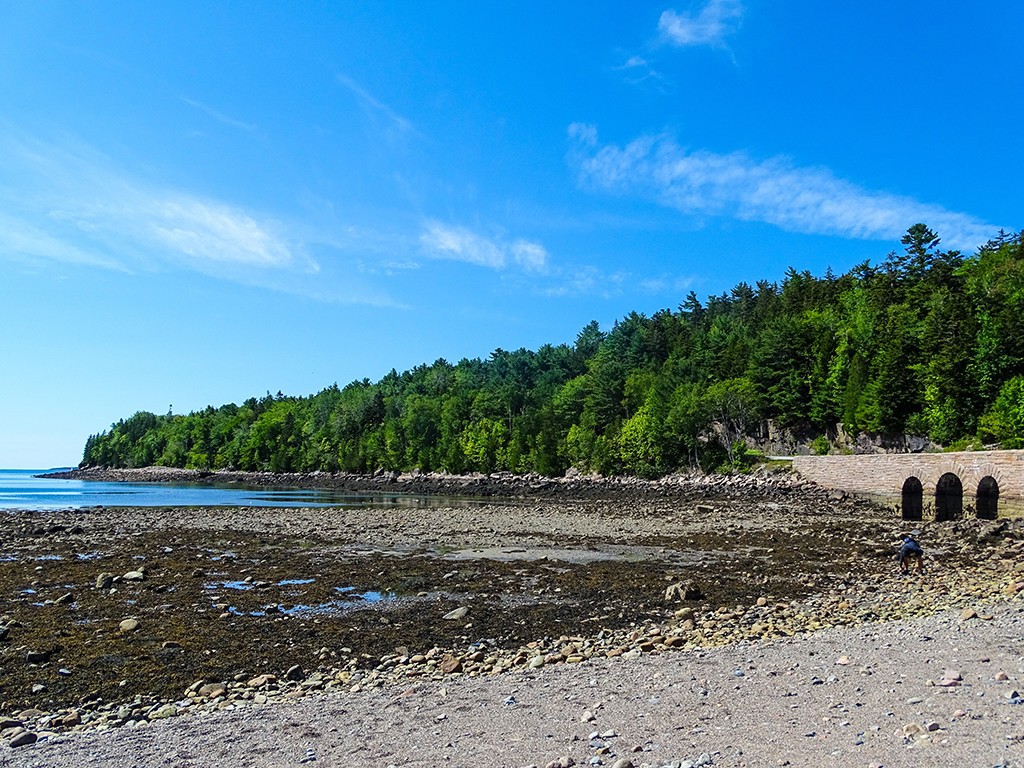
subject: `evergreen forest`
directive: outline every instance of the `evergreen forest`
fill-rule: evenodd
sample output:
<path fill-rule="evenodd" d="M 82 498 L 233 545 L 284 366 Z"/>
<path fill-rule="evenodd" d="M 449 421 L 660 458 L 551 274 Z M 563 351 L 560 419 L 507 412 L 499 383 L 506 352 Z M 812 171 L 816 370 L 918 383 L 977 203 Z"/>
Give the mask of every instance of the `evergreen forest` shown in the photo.
<path fill-rule="evenodd" d="M 1024 447 L 1024 234 L 1000 233 L 970 256 L 941 248 L 938 236 L 924 224 L 916 224 L 902 238 L 903 249 L 873 266 L 868 260 L 841 276 L 788 270 L 781 282 L 738 283 L 730 292 L 700 300 L 692 291 L 675 310 L 663 309 L 649 317 L 633 312 L 603 332 L 595 321 L 585 326 L 572 344 L 491 353 L 487 359 L 439 360 L 400 373 L 393 370 L 375 383 L 365 379 L 305 397 L 270 395 L 183 415 L 139 412 L 87 439 L 82 466 L 137 467 L 159 465 L 207 470 L 372 472 L 376 470 L 563 474 L 568 469 L 652 477 L 684 468 L 739 468 L 744 464 L 747 436 L 761 431 L 766 420 L 811 436 L 819 453 L 830 449 L 826 437 L 840 424 L 848 434 L 919 435 L 947 448 Z"/>

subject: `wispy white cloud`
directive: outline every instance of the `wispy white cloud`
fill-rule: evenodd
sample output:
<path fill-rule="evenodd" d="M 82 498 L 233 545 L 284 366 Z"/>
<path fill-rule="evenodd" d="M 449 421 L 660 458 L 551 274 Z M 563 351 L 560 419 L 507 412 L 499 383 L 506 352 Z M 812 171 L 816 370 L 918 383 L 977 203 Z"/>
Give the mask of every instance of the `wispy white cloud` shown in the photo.
<path fill-rule="evenodd" d="M 164 244 L 171 254 L 182 254 L 195 259 L 265 268 L 286 268 L 296 265 L 295 248 L 283 237 L 273 232 L 273 224 L 261 222 L 244 212 L 223 204 L 182 196 L 177 198 L 167 197 L 151 199 L 146 205 L 147 210 L 139 209 L 136 213 L 142 236 L 151 235 L 156 242 Z M 316 272 L 317 264 L 309 261 L 306 268 Z"/>
<path fill-rule="evenodd" d="M 552 263 L 548 252 L 541 244 L 523 239 L 511 241 L 483 236 L 468 228 L 450 225 L 434 220 L 424 222 L 420 238 L 421 249 L 430 258 L 454 260 L 490 268 L 501 273 L 503 284 L 516 290 L 550 298 L 595 297 L 601 299 L 610 299 L 637 292 L 658 295 L 676 295 L 692 283 L 692 278 L 668 275 L 639 274 L 618 268 L 610 270 L 588 263 Z"/>
<path fill-rule="evenodd" d="M 660 89 L 668 82 L 663 74 L 654 68 L 651 62 L 643 56 L 636 54 L 631 54 L 621 65 L 613 66 L 612 70 L 621 73 L 624 80 L 634 86 L 649 81 L 655 83 Z"/>
<path fill-rule="evenodd" d="M 373 260 L 360 260 L 357 264 L 357 268 L 362 274 L 392 276 L 420 269 L 422 265 L 419 261 L 412 259 L 399 260 L 393 259 L 383 259 L 379 261 Z"/>
<path fill-rule="evenodd" d="M 235 128 L 251 133 L 257 131 L 257 126 L 231 117 L 215 109 L 195 100 L 186 97 L 182 97 L 183 102 L 203 112 L 213 119 L 226 125 Z"/>
<path fill-rule="evenodd" d="M 688 290 L 692 287 L 695 281 L 693 277 L 678 277 L 663 276 L 659 277 L 642 278 L 638 282 L 639 288 L 645 292 L 652 294 L 661 294 L 668 293 L 679 294 Z"/>
<path fill-rule="evenodd" d="M 708 0 L 704 4 L 682 13 L 669 8 L 659 16 L 657 35 L 646 43 L 642 52 L 618 52 L 624 59 L 622 63 L 611 67 L 612 71 L 618 72 L 624 81 L 632 85 L 644 85 L 665 92 L 674 87 L 672 80 L 656 67 L 651 58 L 657 58 L 656 50 L 665 46 L 684 47 L 708 46 L 727 50 L 726 38 L 738 30 L 744 16 L 744 7 L 741 0 Z"/>
<path fill-rule="evenodd" d="M 686 149 L 666 135 L 640 137 L 623 147 L 599 144 L 596 127 L 575 123 L 568 129 L 572 145 L 569 157 L 578 170 L 580 184 L 588 189 L 641 197 L 692 215 L 733 217 L 741 220 L 764 222 L 788 231 L 863 239 L 895 240 L 915 223 L 924 222 L 941 235 L 945 244 L 965 250 L 974 248 L 987 240 L 999 228 L 975 217 L 889 192 L 868 190 L 835 176 L 828 168 L 799 167 L 781 156 L 761 161 L 742 151 L 725 154 Z"/>
<path fill-rule="evenodd" d="M 485 237 L 465 227 L 448 225 L 431 219 L 424 224 L 420 237 L 420 243 L 427 255 L 436 258 L 449 259 L 502 270 L 512 263 L 530 272 L 544 272 L 548 264 L 548 253 L 541 244 L 521 239 L 508 243 L 502 240 Z"/>
<path fill-rule="evenodd" d="M 120 262 L 97 250 L 85 248 L 58 237 L 22 218 L 0 213 L 0 249 L 8 258 L 33 261 L 41 260 L 98 267 L 104 269 L 124 271 L 124 267 Z"/>
<path fill-rule="evenodd" d="M 510 245 L 509 252 L 515 262 L 528 271 L 537 272 L 542 272 L 547 268 L 548 254 L 545 248 L 540 244 L 523 240 L 517 240 Z"/>
<path fill-rule="evenodd" d="M 723 46 L 725 38 L 739 28 L 744 12 L 744 5 L 738 0 L 708 0 L 708 2 L 697 10 L 684 13 L 678 13 L 670 9 L 660 15 L 658 27 L 659 31 L 668 42 L 679 47 L 704 45 Z"/>
<path fill-rule="evenodd" d="M 117 170 L 105 157 L 85 147 L 65 148 L 37 142 L 4 141 L 0 149 L 7 161 L 7 173 L 0 175 L 0 196 L 7 213 L 0 221 L 0 246 L 10 254 L 127 270 L 140 269 L 157 260 L 225 277 L 229 268 L 316 272 L 317 266 L 274 220 L 223 202 L 143 182 Z"/>
<path fill-rule="evenodd" d="M 446 258 L 497 269 L 504 268 L 506 261 L 505 251 L 494 242 L 465 228 L 446 225 L 436 221 L 426 222 L 425 228 L 420 238 L 420 242 L 429 255 L 440 258 Z"/>
<path fill-rule="evenodd" d="M 562 269 L 551 283 L 540 290 L 542 294 L 551 297 L 597 296 L 604 299 L 620 296 L 624 293 L 627 286 L 632 286 L 634 282 L 630 273 L 620 270 L 609 272 L 593 265 L 581 265 L 571 268 Z"/>
<path fill-rule="evenodd" d="M 338 83 L 353 92 L 365 106 L 369 107 L 374 111 L 383 115 L 396 126 L 405 132 L 415 132 L 415 128 L 410 121 L 376 98 L 353 79 L 342 73 L 337 73 L 336 78 Z"/>

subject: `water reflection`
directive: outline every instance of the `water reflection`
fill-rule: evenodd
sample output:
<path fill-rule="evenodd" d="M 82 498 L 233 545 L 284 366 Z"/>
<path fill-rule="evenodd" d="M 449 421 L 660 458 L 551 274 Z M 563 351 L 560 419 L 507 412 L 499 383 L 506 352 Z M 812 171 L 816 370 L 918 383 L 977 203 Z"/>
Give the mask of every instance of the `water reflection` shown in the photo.
<path fill-rule="evenodd" d="M 227 483 L 219 485 L 188 483 L 121 483 L 39 478 L 40 470 L 0 470 L 0 509 L 45 510 L 102 506 L 175 507 L 339 507 L 344 508 L 385 507 L 422 508 L 440 506 L 481 504 L 484 500 L 418 495 L 356 493 L 325 489 L 273 488 Z"/>
<path fill-rule="evenodd" d="M 280 604 L 268 605 L 261 609 L 251 610 L 244 610 L 232 605 L 227 606 L 227 613 L 237 616 L 250 616 L 254 617 L 275 616 L 328 615 L 354 610 L 369 604 L 375 604 L 394 600 L 397 596 L 392 592 L 369 591 L 355 594 L 355 587 L 346 587 L 334 587 L 335 591 L 343 594 L 345 598 L 316 604 Z M 217 582 L 222 586 L 235 589 L 248 589 L 253 585 L 245 582 Z M 308 583 L 313 580 L 285 580 L 291 582 Z M 217 585 L 208 585 L 209 589 Z"/>

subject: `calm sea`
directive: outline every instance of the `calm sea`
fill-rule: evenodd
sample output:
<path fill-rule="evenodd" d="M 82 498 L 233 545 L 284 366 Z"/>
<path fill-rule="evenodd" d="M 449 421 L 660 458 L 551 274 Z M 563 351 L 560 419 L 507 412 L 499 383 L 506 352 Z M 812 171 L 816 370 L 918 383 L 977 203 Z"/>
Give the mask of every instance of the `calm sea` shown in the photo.
<path fill-rule="evenodd" d="M 49 470 L 0 470 L 0 509 L 41 510 L 104 506 L 195 506 L 342 507 L 387 506 L 418 507 L 458 503 L 474 503 L 450 498 L 406 495 L 358 494 L 316 489 L 246 487 L 235 484 L 225 485 L 154 483 L 122 483 L 48 479 L 36 476 Z"/>

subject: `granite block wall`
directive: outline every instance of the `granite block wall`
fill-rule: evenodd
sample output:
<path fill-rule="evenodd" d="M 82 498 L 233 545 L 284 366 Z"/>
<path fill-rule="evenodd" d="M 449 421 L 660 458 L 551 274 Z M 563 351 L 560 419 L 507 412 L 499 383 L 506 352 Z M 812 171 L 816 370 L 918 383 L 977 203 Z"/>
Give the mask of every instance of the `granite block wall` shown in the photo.
<path fill-rule="evenodd" d="M 956 475 L 962 483 L 964 504 L 972 503 L 982 480 L 988 476 L 997 483 L 1000 507 L 1017 508 L 1024 506 L 1024 450 L 1003 450 L 948 453 L 839 455 L 831 456 L 796 456 L 793 461 L 794 469 L 803 477 L 825 487 L 868 496 L 899 498 L 906 480 L 914 476 L 922 483 L 925 500 L 934 495 L 939 479 L 948 472 Z"/>

